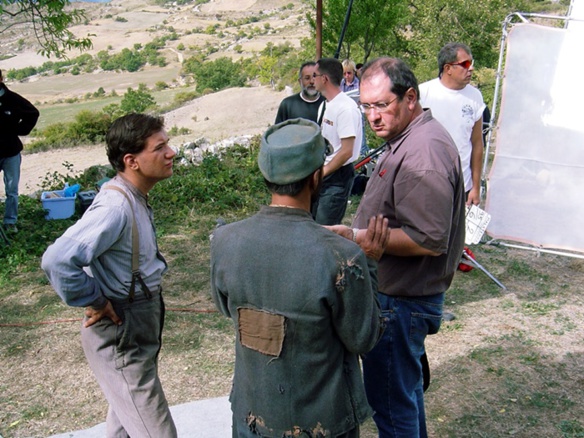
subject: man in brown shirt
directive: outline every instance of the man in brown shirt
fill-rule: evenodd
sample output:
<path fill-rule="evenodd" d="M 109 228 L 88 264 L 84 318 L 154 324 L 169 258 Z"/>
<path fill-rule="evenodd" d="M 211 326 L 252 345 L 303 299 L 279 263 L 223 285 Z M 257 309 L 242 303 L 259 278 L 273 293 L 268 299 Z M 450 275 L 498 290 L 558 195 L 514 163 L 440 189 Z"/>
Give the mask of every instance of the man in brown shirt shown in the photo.
<path fill-rule="evenodd" d="M 370 62 L 363 68 L 360 87 L 361 108 L 376 135 L 386 140 L 386 150 L 379 160 L 367 186 L 351 228 L 342 226 L 331 227 L 334 231 L 359 243 L 365 232 L 367 218 L 380 213 L 389 220 L 391 234 L 379 263 L 378 297 L 386 320 L 385 333 L 377 345 L 363 360 L 364 378 L 369 403 L 376 412 L 374 418 L 381 437 L 426 437 L 421 357 L 425 354 L 424 343 L 426 335 L 437 333 L 440 326 L 445 292 L 450 285 L 462 253 L 464 240 L 464 187 L 458 151 L 447 131 L 432 116 L 430 110 L 423 110 L 420 104 L 417 80 L 404 61 L 393 58 L 380 58 Z"/>

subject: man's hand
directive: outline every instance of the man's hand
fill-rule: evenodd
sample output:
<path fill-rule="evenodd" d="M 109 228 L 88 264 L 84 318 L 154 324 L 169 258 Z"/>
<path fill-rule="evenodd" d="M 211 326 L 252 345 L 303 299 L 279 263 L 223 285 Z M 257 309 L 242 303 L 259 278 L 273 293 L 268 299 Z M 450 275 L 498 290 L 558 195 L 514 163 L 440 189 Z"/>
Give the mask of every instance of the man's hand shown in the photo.
<path fill-rule="evenodd" d="M 369 219 L 368 227 L 363 236 L 363 231 L 358 232 L 357 237 L 357 242 L 368 258 L 370 258 L 378 261 L 384 253 L 386 245 L 390 235 L 390 229 L 388 225 L 388 219 L 383 217 L 384 216 L 380 214 Z"/>
<path fill-rule="evenodd" d="M 102 319 L 106 317 L 110 318 L 116 325 L 121 325 L 122 323 L 121 319 L 116 314 L 110 301 L 108 300 L 106 305 L 103 309 L 96 310 L 88 306 L 85 310 L 85 316 L 88 318 L 84 324 L 85 328 L 89 327 Z"/>
<path fill-rule="evenodd" d="M 344 225 L 334 225 L 330 226 L 324 226 L 324 228 L 326 228 L 345 238 L 349 240 L 353 240 L 353 233 L 352 229 Z"/>
<path fill-rule="evenodd" d="M 466 203 L 467 206 L 475 205 L 479 205 L 480 203 L 480 186 L 473 186 L 473 187 L 469 192 Z"/>
<path fill-rule="evenodd" d="M 366 230 L 362 230 L 353 229 L 344 225 L 323 226 L 348 240 L 353 240 L 353 233 L 356 232 L 356 242 L 361 248 L 367 257 L 374 259 L 378 261 L 384 253 L 386 245 L 390 235 L 390 229 L 388 225 L 388 220 L 380 214 L 370 219 Z"/>

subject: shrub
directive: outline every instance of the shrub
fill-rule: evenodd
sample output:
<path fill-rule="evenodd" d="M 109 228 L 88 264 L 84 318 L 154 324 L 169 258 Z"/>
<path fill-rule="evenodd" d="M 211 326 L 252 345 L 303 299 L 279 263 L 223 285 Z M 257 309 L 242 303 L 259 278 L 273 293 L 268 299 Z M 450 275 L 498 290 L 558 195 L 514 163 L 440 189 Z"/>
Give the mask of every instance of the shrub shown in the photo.
<path fill-rule="evenodd" d="M 120 104 L 120 107 L 123 113 L 126 114 L 133 112 L 141 113 L 156 106 L 156 102 L 153 96 L 149 93 L 145 84 L 140 83 L 137 90 L 130 89 L 129 87 Z"/>
<path fill-rule="evenodd" d="M 75 144 L 92 143 L 92 144 L 102 142 L 105 140 L 105 136 L 112 122 L 111 116 L 103 112 L 95 112 L 84 110 L 76 114 L 74 122 L 70 123 L 68 127 L 67 134 L 73 141 Z"/>
<path fill-rule="evenodd" d="M 240 87 L 245 85 L 246 77 L 241 64 L 235 62 L 231 59 L 226 57 L 219 58 L 213 61 L 201 63 L 199 58 L 193 57 L 185 61 L 183 69 L 188 73 L 192 73 L 196 81 L 198 90 L 205 89 L 211 89 L 215 91 L 231 87 Z"/>
<path fill-rule="evenodd" d="M 114 120 L 124 115 L 124 113 L 121 109 L 119 104 L 112 103 L 102 108 L 102 112 L 110 116 L 111 119 Z"/>
<path fill-rule="evenodd" d="M 104 97 L 106 93 L 103 87 L 99 87 L 98 90 L 95 91 L 93 95 L 93 97 L 99 98 L 100 97 Z"/>
<path fill-rule="evenodd" d="M 252 146 L 248 147 L 235 145 L 224 151 L 220 157 L 208 153 L 199 166 L 176 166 L 172 177 L 157 184 L 152 191 L 151 202 L 159 221 L 176 221 L 197 211 L 202 211 L 213 214 L 219 214 L 228 211 L 235 211 L 247 213 L 254 212 L 270 198 L 262 176 L 257 165 L 257 155 L 259 148 L 259 135 L 252 140 Z"/>
<path fill-rule="evenodd" d="M 182 127 L 178 128 L 177 126 L 174 126 L 168 130 L 168 134 L 169 136 L 186 135 L 190 134 L 192 131 L 186 127 Z"/>
<path fill-rule="evenodd" d="M 75 117 L 73 122 L 67 123 L 62 122 L 50 125 L 39 132 L 39 138 L 26 146 L 26 151 L 44 151 L 50 149 L 73 146 L 83 144 L 91 144 L 103 142 L 108 129 L 112 121 L 112 114 L 104 112 L 94 112 L 85 110 L 79 112 Z"/>
<path fill-rule="evenodd" d="M 48 126 L 39 132 L 40 138 L 26 145 L 25 150 L 33 152 L 47 150 L 51 148 L 70 146 L 73 144 L 71 140 L 67 135 L 67 124 L 63 122 L 59 122 Z"/>
<path fill-rule="evenodd" d="M 175 95 L 174 99 L 174 103 L 179 104 L 183 104 L 192 100 L 200 96 L 199 95 L 198 93 L 194 91 L 189 91 L 191 92 L 180 92 Z"/>
<path fill-rule="evenodd" d="M 157 81 L 155 85 L 156 90 L 160 91 L 168 88 L 168 84 L 166 82 L 162 81 Z"/>

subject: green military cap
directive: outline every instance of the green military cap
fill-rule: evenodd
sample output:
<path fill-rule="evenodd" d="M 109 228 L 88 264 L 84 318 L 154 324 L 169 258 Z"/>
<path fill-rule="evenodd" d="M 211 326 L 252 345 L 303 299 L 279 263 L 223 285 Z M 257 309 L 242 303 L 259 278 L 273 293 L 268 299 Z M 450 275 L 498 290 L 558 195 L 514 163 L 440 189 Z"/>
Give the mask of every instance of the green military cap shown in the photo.
<path fill-rule="evenodd" d="M 306 119 L 297 118 L 288 120 L 272 126 L 263 134 L 258 159 L 259 168 L 266 180 L 275 184 L 283 185 L 299 181 L 308 176 L 323 165 L 326 157 L 332 152 L 332 148 L 321 134 L 320 127 L 315 123 Z"/>

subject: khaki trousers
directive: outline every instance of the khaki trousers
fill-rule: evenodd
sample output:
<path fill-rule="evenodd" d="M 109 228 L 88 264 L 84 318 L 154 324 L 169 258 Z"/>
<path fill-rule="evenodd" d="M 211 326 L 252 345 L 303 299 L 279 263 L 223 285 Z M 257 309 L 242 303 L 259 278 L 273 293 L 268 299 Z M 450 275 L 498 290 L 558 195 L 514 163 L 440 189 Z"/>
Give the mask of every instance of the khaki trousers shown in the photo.
<path fill-rule="evenodd" d="M 87 328 L 81 328 L 82 345 L 89 364 L 109 404 L 109 408 L 106 422 L 107 438 L 177 438 L 177 433 L 157 371 L 157 360 L 161 345 L 161 336 L 164 320 L 164 303 L 160 294 L 156 294 L 150 299 L 140 297 L 131 303 L 112 303 L 117 314 L 124 323 L 118 327 L 108 317 Z"/>

